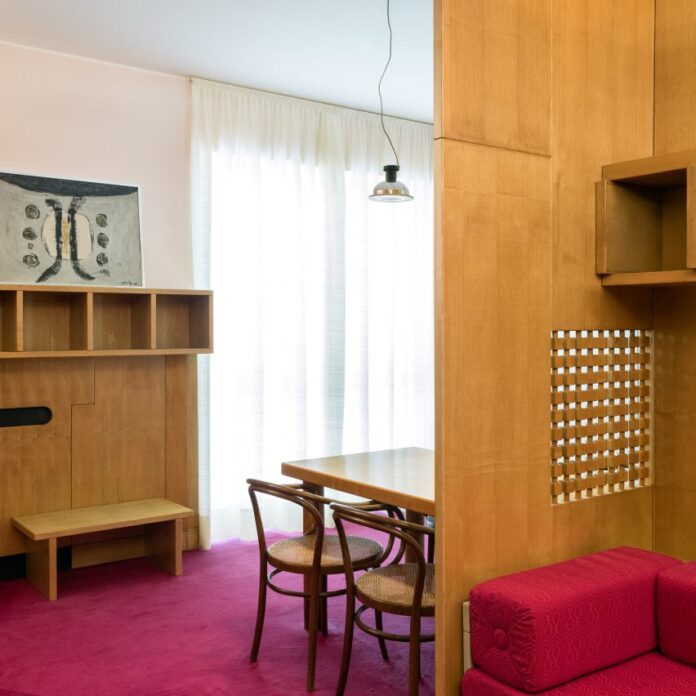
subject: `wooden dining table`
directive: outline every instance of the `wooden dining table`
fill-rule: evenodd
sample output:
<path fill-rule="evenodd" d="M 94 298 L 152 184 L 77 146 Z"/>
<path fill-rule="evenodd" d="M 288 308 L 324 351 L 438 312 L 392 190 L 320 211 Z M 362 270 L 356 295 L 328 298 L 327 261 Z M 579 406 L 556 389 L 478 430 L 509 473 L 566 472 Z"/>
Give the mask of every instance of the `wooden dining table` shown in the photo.
<path fill-rule="evenodd" d="M 301 480 L 305 488 L 323 496 L 326 488 L 393 505 L 405 509 L 407 521 L 423 524 L 425 515 L 435 515 L 434 452 L 427 449 L 411 447 L 284 462 L 281 467 L 282 474 Z M 305 512 L 304 519 L 305 532 L 312 526 L 312 516 Z M 308 622 L 308 603 L 305 599 L 305 630 Z M 407 549 L 406 560 L 414 562 L 413 553 Z M 413 534 L 419 543 L 423 544 L 422 536 Z M 305 578 L 305 592 L 309 589 L 308 578 Z"/>
<path fill-rule="evenodd" d="M 422 448 L 410 447 L 286 462 L 282 464 L 281 471 L 285 475 L 302 480 L 308 486 L 321 495 L 326 488 L 390 504 L 404 509 L 408 520 L 422 523 L 424 515 L 435 515 L 434 451 Z"/>

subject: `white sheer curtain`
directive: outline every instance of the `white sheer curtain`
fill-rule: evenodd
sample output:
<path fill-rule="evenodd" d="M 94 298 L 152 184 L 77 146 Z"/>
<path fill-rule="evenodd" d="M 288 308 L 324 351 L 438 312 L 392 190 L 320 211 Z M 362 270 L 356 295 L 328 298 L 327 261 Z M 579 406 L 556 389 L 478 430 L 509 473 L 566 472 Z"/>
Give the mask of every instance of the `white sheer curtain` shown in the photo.
<path fill-rule="evenodd" d="M 412 203 L 395 205 L 368 202 L 367 194 L 381 176 L 381 165 L 392 161 L 376 115 L 204 81 L 193 80 L 192 185 L 194 248 L 197 283 L 211 286 L 215 293 L 215 354 L 210 360 L 210 394 L 201 389 L 201 493 L 202 529 L 210 516 L 213 539 L 253 534 L 245 478 L 253 476 L 279 481 L 281 461 L 403 446 L 433 446 L 433 199 L 432 126 L 388 118 L 388 126 L 400 156 L 402 175 L 416 198 Z M 299 516 L 288 519 L 270 508 L 271 526 L 285 529 L 300 528 Z M 201 362 L 201 382 L 207 380 L 207 363 Z"/>

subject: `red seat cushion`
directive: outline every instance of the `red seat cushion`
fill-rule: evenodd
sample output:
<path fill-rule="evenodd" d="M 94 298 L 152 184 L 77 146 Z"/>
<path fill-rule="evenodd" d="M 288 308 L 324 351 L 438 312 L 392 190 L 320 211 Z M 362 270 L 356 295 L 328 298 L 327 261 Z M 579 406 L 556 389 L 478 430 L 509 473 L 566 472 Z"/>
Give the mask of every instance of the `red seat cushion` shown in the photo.
<path fill-rule="evenodd" d="M 696 562 L 676 566 L 665 571 L 658 576 L 657 587 L 657 607 L 659 644 L 662 652 L 670 657 L 696 666 Z"/>
<path fill-rule="evenodd" d="M 677 559 L 637 549 L 619 548 L 556 564 L 491 580 L 474 588 L 471 595 L 472 654 L 474 663 L 488 674 L 510 685 L 531 693 L 536 693 L 653 650 L 657 647 L 655 606 L 656 578 L 660 571 L 679 563 Z"/>
<path fill-rule="evenodd" d="M 696 668 L 685 665 L 653 652 L 543 692 L 543 696 L 686 696 L 696 694 Z M 461 696 L 519 696 L 526 693 L 494 679 L 478 669 L 473 669 L 466 672 L 462 681 Z"/>

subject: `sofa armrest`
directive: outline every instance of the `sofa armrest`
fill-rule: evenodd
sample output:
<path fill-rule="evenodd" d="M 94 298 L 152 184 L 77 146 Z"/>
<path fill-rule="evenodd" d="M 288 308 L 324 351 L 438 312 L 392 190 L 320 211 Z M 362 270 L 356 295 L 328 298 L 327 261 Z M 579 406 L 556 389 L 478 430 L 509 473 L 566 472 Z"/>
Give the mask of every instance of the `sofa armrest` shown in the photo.
<path fill-rule="evenodd" d="M 658 636 L 660 649 L 667 657 L 696 666 L 696 562 L 677 566 L 664 571 L 658 576 L 657 593 Z"/>
<path fill-rule="evenodd" d="M 475 666 L 505 684 L 529 693 L 536 693 L 653 650 L 657 647 L 655 599 L 657 577 L 660 572 L 680 562 L 670 557 L 637 549 L 619 548 L 565 562 L 488 581 L 474 588 L 470 596 L 472 653 Z"/>

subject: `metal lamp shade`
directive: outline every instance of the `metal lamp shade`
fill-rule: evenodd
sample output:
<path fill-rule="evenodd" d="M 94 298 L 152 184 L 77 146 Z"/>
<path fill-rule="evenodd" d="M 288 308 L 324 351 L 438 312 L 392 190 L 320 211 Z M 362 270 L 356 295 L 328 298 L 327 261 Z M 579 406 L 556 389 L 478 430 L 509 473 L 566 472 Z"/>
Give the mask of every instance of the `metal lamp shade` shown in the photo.
<path fill-rule="evenodd" d="M 386 176 L 385 180 L 380 182 L 374 187 L 373 192 L 368 198 L 373 201 L 397 203 L 413 200 L 413 196 L 411 195 L 407 186 L 396 179 L 396 175 L 399 170 L 399 166 L 395 165 L 386 165 L 384 169 Z"/>

